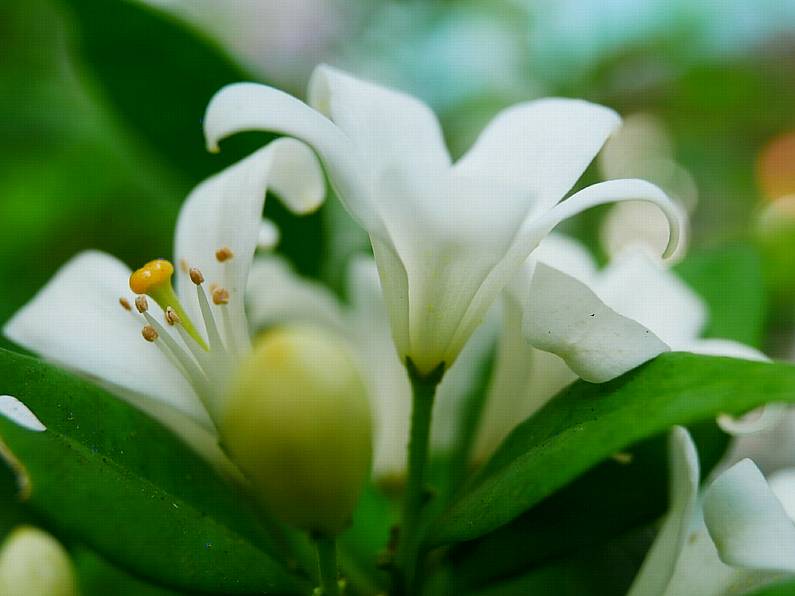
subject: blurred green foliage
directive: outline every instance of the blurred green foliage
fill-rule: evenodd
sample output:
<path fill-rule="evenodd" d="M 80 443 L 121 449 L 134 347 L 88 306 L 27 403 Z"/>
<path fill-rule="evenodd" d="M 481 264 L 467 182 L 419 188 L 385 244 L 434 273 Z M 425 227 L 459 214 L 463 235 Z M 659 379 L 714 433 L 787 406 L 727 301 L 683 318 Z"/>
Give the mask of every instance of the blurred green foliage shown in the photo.
<path fill-rule="evenodd" d="M 438 108 L 453 154 L 460 155 L 495 112 L 513 102 L 541 94 L 575 96 L 610 105 L 623 114 L 650 113 L 661 119 L 671 136 L 675 158 L 693 176 L 700 198 L 692 219 L 694 256 L 680 265 L 677 272 L 701 293 L 713 310 L 708 335 L 734 338 L 788 357 L 795 314 L 795 260 L 791 256 L 793 226 L 774 237 L 761 236 L 754 223 L 764 201 L 754 170 L 758 154 L 776 135 L 795 129 L 795 33 L 778 30 L 725 54 L 705 51 L 704 30 L 687 21 L 661 20 L 649 39 L 610 44 L 609 52 L 582 47 L 568 54 L 536 52 L 538 24 L 520 2 L 496 2 L 489 7 L 462 1 L 433 4 L 375 2 L 361 11 L 325 60 L 371 65 L 369 71 L 398 79 Z M 173 230 L 180 204 L 193 185 L 268 140 L 268 135 L 248 134 L 225 141 L 218 157 L 205 152 L 200 121 L 208 98 L 222 85 L 242 79 L 266 80 L 264 73 L 241 63 L 206 32 L 131 0 L 8 0 L 0 4 L 0 136 L 0 223 L 0 324 L 22 305 L 74 254 L 89 247 L 111 252 L 133 267 L 156 256 L 170 256 Z M 352 252 L 366 249 L 366 241 L 337 203 L 331 203 L 309 218 L 292 218 L 276 200 L 269 200 L 265 212 L 282 230 L 281 250 L 303 274 L 321 278 L 341 292 L 345 261 Z M 577 555 L 495 588 L 501 595 L 570 582 L 572 594 L 592 583 L 590 569 L 603 569 L 603 558 L 638 560 L 636 543 L 648 544 L 643 531 L 615 537 L 625 527 L 609 527 L 610 545 L 599 559 L 582 564 Z M 343 562 L 354 582 L 376 577 L 373 553 L 384 547 L 395 511 L 378 491 L 369 490 L 362 504 L 364 522 L 354 526 L 344 540 Z M 149 588 L 125 576 L 80 545 L 70 545 L 87 592 L 148 593 Z M 490 39 L 506 38 L 504 46 L 473 36 L 506 65 L 506 77 L 494 72 L 478 44 L 466 44 L 478 23 L 488 23 Z M 604 208 L 585 213 L 569 230 L 598 248 L 597 230 Z M 31 514 L 7 500 L 0 514 L 0 535 Z M 468 566 L 460 582 L 516 572 L 508 557 L 505 570 Z M 542 503 L 526 520 L 578 504 L 563 493 L 559 500 Z M 13 477 L 0 467 L 0 496 L 14 494 Z M 578 482 L 603 484 L 606 463 Z M 662 500 L 639 512 L 644 522 L 662 509 Z M 624 585 L 628 579 L 615 564 L 615 585 Z M 466 566 L 472 552 L 461 551 L 453 559 Z M 598 176 L 594 166 L 583 179 L 591 181 Z M 760 271 L 767 275 L 767 301 Z M 639 497 L 662 490 L 656 484 Z M 658 444 L 653 459 L 663 459 Z"/>

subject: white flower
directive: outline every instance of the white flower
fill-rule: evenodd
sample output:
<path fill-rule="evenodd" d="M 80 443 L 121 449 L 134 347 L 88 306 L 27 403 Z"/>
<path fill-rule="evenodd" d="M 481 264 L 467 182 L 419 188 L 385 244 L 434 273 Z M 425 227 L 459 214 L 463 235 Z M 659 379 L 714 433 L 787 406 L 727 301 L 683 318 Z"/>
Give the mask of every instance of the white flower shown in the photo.
<path fill-rule="evenodd" d="M 795 512 L 795 469 L 767 482 L 752 460 L 743 460 L 721 474 L 705 492 L 699 507 L 699 467 L 697 454 L 689 434 L 682 428 L 675 428 L 671 438 L 671 489 L 670 510 L 629 592 L 629 596 L 727 596 L 746 593 L 778 579 L 795 573 L 795 525 L 792 517 Z"/>
<path fill-rule="evenodd" d="M 388 317 L 375 264 L 372 259 L 364 256 L 354 258 L 349 265 L 347 279 L 347 305 L 340 302 L 325 286 L 297 275 L 283 260 L 273 256 L 255 258 L 249 281 L 248 313 L 252 328 L 259 330 L 270 326 L 297 323 L 316 325 L 345 337 L 359 356 L 370 397 L 374 423 L 373 477 L 384 484 L 400 483 L 405 473 L 411 409 L 411 388 L 407 372 L 398 357 L 391 339 Z M 458 408 L 462 397 L 474 383 L 478 368 L 474 365 L 483 360 L 494 343 L 497 328 L 496 321 L 490 321 L 479 329 L 441 383 L 438 392 L 432 431 L 432 451 L 442 454 L 458 437 Z"/>
<path fill-rule="evenodd" d="M 393 334 L 402 361 L 409 357 L 420 373 L 428 374 L 440 365 L 449 367 L 504 286 L 541 241 L 558 223 L 590 207 L 612 201 L 643 200 L 656 204 L 665 212 L 672 226 L 667 253 L 677 248 L 680 214 L 663 191 L 641 180 L 616 180 L 590 186 L 561 202 L 621 120 L 612 110 L 582 101 L 565 99 L 544 99 L 516 105 L 498 115 L 463 157 L 453 164 L 432 110 L 412 97 L 362 81 L 327 66 L 319 66 L 311 79 L 308 105 L 276 89 L 251 83 L 233 84 L 221 90 L 211 101 L 205 117 L 205 132 L 209 148 L 216 151 L 219 140 L 240 131 L 256 129 L 280 132 L 306 141 L 317 151 L 335 188 L 350 213 L 369 233 L 383 286 Z"/>
<path fill-rule="evenodd" d="M 625 252 L 599 271 L 587 250 L 575 241 L 554 233 L 544 240 L 505 294 L 503 302 L 503 325 L 494 379 L 483 415 L 475 455 L 482 462 L 516 425 L 536 411 L 564 387 L 579 377 L 592 382 L 607 382 L 669 349 L 750 359 L 765 359 L 764 355 L 749 347 L 729 340 L 699 339 L 709 315 L 702 299 L 672 272 L 641 249 Z"/>
<path fill-rule="evenodd" d="M 225 396 L 227 380 L 250 350 L 249 331 L 244 308 L 244 292 L 253 255 L 260 235 L 266 189 L 275 189 L 292 211 L 303 213 L 316 209 L 324 197 L 323 173 L 312 151 L 297 140 L 281 138 L 199 185 L 190 195 L 181 209 L 175 235 L 177 294 L 171 289 L 170 278 L 174 268 L 166 261 L 154 261 L 131 276 L 130 269 L 114 257 L 94 251 L 83 252 L 65 264 L 48 284 L 8 322 L 3 331 L 11 340 L 49 360 L 90 377 L 169 426 L 212 462 L 226 462 L 217 445 L 216 427 Z M 163 324 L 144 296 L 132 297 L 132 287 L 151 296 L 167 314 Z"/>

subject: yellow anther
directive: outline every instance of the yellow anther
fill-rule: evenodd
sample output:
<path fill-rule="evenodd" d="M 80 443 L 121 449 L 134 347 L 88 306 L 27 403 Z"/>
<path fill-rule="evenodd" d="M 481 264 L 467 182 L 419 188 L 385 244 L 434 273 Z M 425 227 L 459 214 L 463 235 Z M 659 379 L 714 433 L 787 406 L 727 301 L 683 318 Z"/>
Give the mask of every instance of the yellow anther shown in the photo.
<path fill-rule="evenodd" d="M 150 325 L 145 325 L 142 330 L 142 335 L 146 341 L 150 342 L 154 342 L 158 338 L 158 334 L 154 327 Z"/>
<path fill-rule="evenodd" d="M 198 268 L 191 268 L 189 271 L 189 275 L 191 280 L 194 284 L 199 285 L 203 283 L 204 279 L 203 275 Z"/>
<path fill-rule="evenodd" d="M 212 299 L 214 304 L 219 305 L 226 304 L 229 302 L 230 296 L 229 292 L 223 288 L 219 287 L 212 291 Z"/>
<path fill-rule="evenodd" d="M 135 298 L 135 306 L 139 313 L 145 313 L 148 309 L 148 302 L 145 296 L 140 295 Z"/>
<path fill-rule="evenodd" d="M 129 283 L 131 290 L 137 294 L 148 294 L 166 284 L 170 285 L 170 281 L 174 271 L 173 265 L 169 262 L 161 259 L 151 261 L 133 273 L 130 277 Z"/>
<path fill-rule="evenodd" d="M 180 323 L 181 321 L 179 316 L 172 307 L 168 306 L 165 311 L 165 318 L 166 322 L 170 325 L 174 325 Z"/>
<path fill-rule="evenodd" d="M 219 262 L 224 262 L 234 257 L 233 251 L 229 247 L 225 246 L 218 249 L 215 254 L 216 258 Z"/>
<path fill-rule="evenodd" d="M 183 273 L 187 273 L 189 269 L 189 267 L 188 263 L 186 259 L 183 258 L 179 260 L 179 264 L 180 268 Z"/>
<path fill-rule="evenodd" d="M 122 297 L 119 298 L 119 303 L 125 310 L 130 311 L 131 311 L 131 306 L 129 302 L 126 298 Z"/>

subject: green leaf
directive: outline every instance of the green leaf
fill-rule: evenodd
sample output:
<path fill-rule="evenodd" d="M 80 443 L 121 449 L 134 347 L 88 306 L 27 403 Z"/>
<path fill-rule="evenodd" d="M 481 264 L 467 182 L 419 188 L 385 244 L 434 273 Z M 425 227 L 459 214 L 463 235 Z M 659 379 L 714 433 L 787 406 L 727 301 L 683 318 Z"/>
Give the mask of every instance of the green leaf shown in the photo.
<path fill-rule="evenodd" d="M 694 253 L 676 266 L 676 271 L 707 303 L 711 315 L 704 336 L 729 339 L 760 348 L 765 326 L 766 303 L 761 257 L 751 246 L 738 245 Z"/>
<path fill-rule="evenodd" d="M 30 487 L 29 494 L 22 493 L 30 509 L 49 522 L 57 535 L 83 542 L 113 562 L 155 582 L 187 590 L 230 593 L 266 592 L 291 593 L 307 588 L 277 560 L 275 541 L 261 528 L 260 519 L 236 487 L 220 479 L 204 461 L 161 425 L 98 387 L 34 359 L 2 350 L 0 354 L 0 376 L 3 392 L 23 401 L 48 429 L 44 432 L 33 432 L 0 415 L 0 439 L 22 466 Z"/>
<path fill-rule="evenodd" d="M 462 592 L 502 577 L 508 577 L 580 549 L 593 548 L 637 526 L 650 523 L 665 512 L 668 506 L 668 432 L 628 447 L 618 456 L 604 461 L 511 522 L 476 540 L 463 543 L 451 553 L 457 591 Z M 689 430 L 698 447 L 702 476 L 706 476 L 723 454 L 729 438 L 711 421 L 690 426 Z"/>
<path fill-rule="evenodd" d="M 258 79 L 234 62 L 219 46 L 185 23 L 162 11 L 132 0 L 62 0 L 76 18 L 79 31 L 78 50 L 104 96 L 151 155 L 183 181 L 185 191 L 174 199 L 181 201 L 190 189 L 202 180 L 243 157 L 275 137 L 260 133 L 240 134 L 223 143 L 220 155 L 210 154 L 205 147 L 202 124 L 205 109 L 212 95 L 226 84 Z M 265 214 L 279 225 L 284 241 L 280 249 L 303 273 L 315 275 L 319 272 L 323 244 L 322 219 L 319 213 L 300 218 L 286 211 L 277 200 L 266 202 Z"/>
<path fill-rule="evenodd" d="M 117 596 L 177 596 L 184 593 L 174 591 L 149 584 L 124 572 L 106 561 L 92 551 L 84 547 L 74 547 L 69 550 L 78 579 L 81 596 L 106 596 L 110 594 Z"/>
<path fill-rule="evenodd" d="M 663 432 L 675 424 L 686 425 L 710 419 L 720 412 L 738 415 L 771 401 L 795 401 L 795 367 L 784 364 L 763 363 L 681 353 L 668 353 L 613 381 L 599 385 L 578 381 L 560 394 L 535 416 L 521 425 L 512 433 L 474 481 L 471 489 L 454 502 L 430 530 L 429 542 L 435 545 L 472 539 L 500 527 L 576 478 L 599 462 L 637 442 Z"/>
<path fill-rule="evenodd" d="M 785 579 L 759 589 L 748 592 L 748 596 L 795 596 L 795 579 Z"/>
<path fill-rule="evenodd" d="M 637 529 L 612 540 L 596 549 L 591 548 L 583 549 L 573 555 L 515 577 L 504 580 L 478 590 L 470 591 L 457 591 L 452 593 L 476 596 L 524 596 L 530 594 L 553 594 L 557 596 L 613 596 L 626 594 L 646 553 L 653 534 L 643 529 Z"/>

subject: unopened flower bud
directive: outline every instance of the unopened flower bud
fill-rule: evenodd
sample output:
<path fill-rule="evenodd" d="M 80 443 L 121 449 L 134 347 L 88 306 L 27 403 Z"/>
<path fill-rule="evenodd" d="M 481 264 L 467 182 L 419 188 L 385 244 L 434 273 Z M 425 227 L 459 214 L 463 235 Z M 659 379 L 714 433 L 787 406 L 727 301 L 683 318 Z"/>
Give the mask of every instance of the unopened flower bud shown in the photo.
<path fill-rule="evenodd" d="M 333 536 L 347 526 L 370 468 L 371 434 L 369 407 L 365 387 L 347 346 L 337 338 L 310 327 L 289 327 L 270 331 L 260 338 L 247 361 L 242 365 L 229 396 L 221 428 L 222 444 L 248 477 L 256 495 L 273 515 L 302 529 Z"/>
<path fill-rule="evenodd" d="M 21 526 L 9 534 L 0 551 L 0 594 L 9 595 L 16 594 L 58 596 L 77 596 L 77 588 L 73 568 L 67 552 L 54 538 L 45 532 L 29 526 Z"/>

